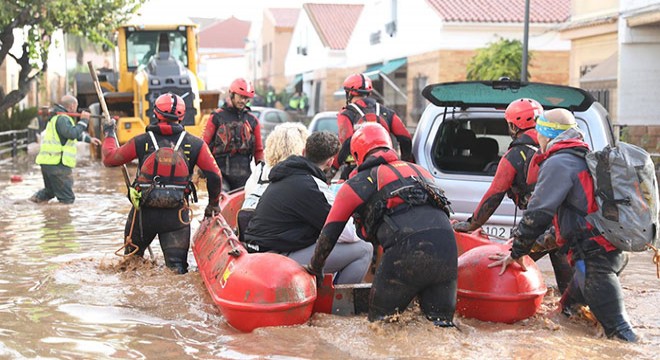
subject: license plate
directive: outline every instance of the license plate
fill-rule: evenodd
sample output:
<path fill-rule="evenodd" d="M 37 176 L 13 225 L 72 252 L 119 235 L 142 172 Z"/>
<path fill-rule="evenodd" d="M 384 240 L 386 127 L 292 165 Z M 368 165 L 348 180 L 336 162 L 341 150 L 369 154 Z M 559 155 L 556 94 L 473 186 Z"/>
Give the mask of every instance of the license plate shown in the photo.
<path fill-rule="evenodd" d="M 482 226 L 483 231 L 487 234 L 494 237 L 500 238 L 503 240 L 505 240 L 509 238 L 511 234 L 511 229 L 506 227 L 498 226 L 491 226 L 486 225 Z"/>

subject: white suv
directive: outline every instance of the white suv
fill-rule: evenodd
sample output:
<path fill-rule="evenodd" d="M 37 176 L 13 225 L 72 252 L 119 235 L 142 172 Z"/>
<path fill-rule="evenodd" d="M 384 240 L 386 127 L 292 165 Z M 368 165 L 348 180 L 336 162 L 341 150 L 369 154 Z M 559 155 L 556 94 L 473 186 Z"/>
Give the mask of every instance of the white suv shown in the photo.
<path fill-rule="evenodd" d="M 427 86 L 421 94 L 431 102 L 422 114 L 413 139 L 413 153 L 417 163 L 429 170 L 440 187 L 444 189 L 455 213 L 451 219 L 465 220 L 470 216 L 491 184 L 498 161 L 508 148 L 511 141 L 504 116 L 504 110 L 511 101 L 520 98 L 531 98 L 540 102 L 546 110 L 554 108 L 564 108 L 573 112 L 580 128 L 585 134 L 585 140 L 594 151 L 613 143 L 613 132 L 607 111 L 584 90 L 571 87 L 537 83 L 521 83 L 517 81 L 496 81 L 441 83 Z M 506 198 L 482 228 L 490 235 L 503 238 L 508 238 L 514 225 L 520 220 L 521 213 L 509 198 Z"/>

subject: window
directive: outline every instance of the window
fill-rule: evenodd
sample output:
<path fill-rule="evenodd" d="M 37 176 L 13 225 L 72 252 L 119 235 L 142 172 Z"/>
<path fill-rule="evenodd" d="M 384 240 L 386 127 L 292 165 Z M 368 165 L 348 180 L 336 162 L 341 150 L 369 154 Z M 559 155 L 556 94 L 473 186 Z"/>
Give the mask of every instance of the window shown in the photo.
<path fill-rule="evenodd" d="M 601 105 L 603 105 L 608 112 L 609 113 L 611 109 L 610 108 L 610 90 L 608 89 L 600 89 L 596 90 L 590 89 L 586 89 L 586 91 L 590 93 Z"/>
<path fill-rule="evenodd" d="M 433 145 L 433 159 L 436 166 L 444 172 L 465 173 L 470 173 L 482 175 L 494 175 L 501 157 L 508 148 L 511 141 L 506 122 L 501 113 L 482 114 L 478 117 L 472 119 L 451 115 L 442 123 Z"/>
<path fill-rule="evenodd" d="M 385 31 L 390 37 L 394 37 L 396 35 L 397 29 L 397 0 L 390 0 L 390 20 L 389 22 L 385 24 Z"/>
<path fill-rule="evenodd" d="M 156 55 L 158 51 L 162 51 L 162 49 L 158 49 L 159 38 L 161 34 L 166 35 L 169 41 L 169 49 L 171 57 L 182 62 L 186 67 L 188 66 L 187 49 L 187 40 L 185 30 L 181 31 L 173 30 L 171 31 L 127 31 L 126 46 L 126 54 L 129 71 L 134 71 L 139 65 L 146 65 L 153 55 Z"/>
<path fill-rule="evenodd" d="M 380 38 L 381 36 L 381 32 L 380 30 L 376 32 L 370 34 L 370 44 L 373 45 L 379 44 L 381 42 Z"/>

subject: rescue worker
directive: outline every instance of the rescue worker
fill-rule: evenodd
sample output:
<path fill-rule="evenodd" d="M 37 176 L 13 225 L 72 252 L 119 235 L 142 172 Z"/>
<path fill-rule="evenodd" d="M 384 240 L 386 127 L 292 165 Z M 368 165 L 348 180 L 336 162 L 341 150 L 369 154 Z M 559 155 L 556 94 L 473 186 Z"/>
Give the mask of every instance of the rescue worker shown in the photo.
<path fill-rule="evenodd" d="M 146 133 L 138 135 L 119 148 L 116 141 L 116 123 L 104 125 L 105 139 L 102 146 L 103 164 L 107 166 L 119 166 L 130 162 L 134 159 L 138 159 L 138 168 L 143 171 L 143 164 L 156 149 L 156 143 L 159 148 L 173 147 L 182 152 L 187 163 L 188 176 L 191 176 L 195 164 L 199 167 L 206 177 L 209 202 L 205 210 L 205 218 L 220 212 L 219 203 L 222 180 L 220 171 L 206 143 L 194 135 L 184 132 L 184 128 L 180 123 L 184 118 L 186 106 L 183 99 L 178 95 L 167 93 L 158 97 L 154 104 L 154 116 L 158 121 L 147 126 Z M 145 250 L 158 235 L 166 266 L 180 274 L 186 273 L 188 269 L 187 257 L 190 244 L 190 216 L 185 203 L 177 208 L 165 208 L 141 206 L 137 215 L 135 206 L 129 213 L 125 231 L 125 237 L 130 235 L 131 242 L 138 247 L 136 255 L 143 256 Z M 135 250 L 131 245 L 124 248 L 127 254 Z M 135 222 L 135 215 L 140 216 Z"/>
<path fill-rule="evenodd" d="M 356 125 L 364 121 L 364 114 L 374 113 L 378 117 L 372 120 L 378 122 L 398 141 L 402 160 L 412 162 L 412 138 L 402 121 L 394 111 L 377 103 L 373 98 L 369 97 L 373 89 L 371 79 L 363 74 L 352 74 L 346 78 L 343 84 L 346 98 L 346 105 L 340 111 L 337 117 L 339 136 L 342 147 L 333 164 L 331 175 L 337 172 L 342 165 L 347 165 L 341 175 L 341 179 L 346 179 L 355 166 L 350 153 L 350 141 Z"/>
<path fill-rule="evenodd" d="M 457 295 L 457 245 L 449 219 L 448 203 L 441 190 L 434 186 L 432 174 L 420 166 L 400 160 L 393 149 L 389 133 L 380 124 L 368 123 L 359 126 L 352 136 L 350 150 L 357 163 L 357 173 L 342 185 L 317 241 L 316 250 L 306 270 L 320 280 L 326 270 L 325 265 L 327 256 L 335 246 L 340 233 L 352 215 L 356 218 L 357 227 L 363 238 L 379 243 L 383 248 L 382 262 L 376 271 L 370 294 L 368 319 L 372 321 L 388 319 L 392 315 L 405 310 L 414 297 L 418 296 L 421 308 L 427 319 L 440 327 L 452 327 Z"/>
<path fill-rule="evenodd" d="M 269 84 L 268 89 L 266 95 L 266 106 L 269 107 L 275 107 L 277 100 L 277 95 L 274 88 L 270 85 Z"/>
<path fill-rule="evenodd" d="M 75 200 L 73 189 L 74 180 L 72 170 L 76 166 L 77 142 L 83 141 L 97 146 L 101 144 L 100 140 L 86 133 L 90 116 L 89 112 L 83 111 L 80 116 L 80 120 L 76 123 L 70 115 L 56 114 L 49 119 L 42 139 L 39 152 L 36 158 L 36 163 L 40 165 L 44 183 L 44 188 L 35 193 L 29 200 L 36 203 L 44 203 L 55 197 L 63 204 L 72 204 Z M 78 102 L 76 98 L 70 95 L 66 95 L 61 98 L 61 104 L 55 104 L 55 112 L 73 113 L 77 112 Z"/>
<path fill-rule="evenodd" d="M 300 106 L 300 102 L 301 96 L 299 92 L 295 92 L 289 99 L 288 103 L 287 110 L 295 111 L 299 111 L 298 110 Z"/>
<path fill-rule="evenodd" d="M 330 210 L 334 197 L 327 184 L 324 172 L 331 164 L 339 148 L 339 140 L 335 134 L 323 131 L 312 133 L 306 140 L 303 156 L 293 155 L 273 167 L 269 175 L 270 182 L 256 206 L 254 215 L 249 223 L 243 239 L 249 252 L 274 252 L 282 254 L 296 261 L 302 265 L 309 263 L 316 246 L 316 241 Z M 361 283 L 368 270 L 373 254 L 373 245 L 362 240 L 355 241 L 355 229 L 347 242 L 339 244 L 328 256 L 327 271 L 331 273 L 337 273 L 334 283 L 341 284 Z M 351 231 L 349 226 L 346 231 Z"/>
<path fill-rule="evenodd" d="M 210 116 L 203 133 L 204 142 L 209 146 L 220 169 L 224 180 L 229 189 L 236 189 L 244 186 L 251 173 L 250 161 L 258 164 L 264 161 L 263 146 L 259 121 L 251 112 L 247 102 L 254 97 L 255 91 L 251 83 L 245 79 L 239 77 L 230 84 L 229 95 L 222 107 L 213 112 Z"/>
<path fill-rule="evenodd" d="M 528 176 L 531 162 L 539 146 L 535 127 L 537 116 L 542 114 L 543 110 L 542 105 L 533 99 L 522 98 L 512 101 L 507 107 L 504 116 L 507 122 L 509 133 L 513 140 L 510 144 L 509 148 L 500 161 L 490 187 L 471 216 L 467 221 L 458 222 L 453 224 L 454 230 L 461 232 L 472 232 L 486 223 L 501 203 L 505 195 L 509 196 L 520 210 L 525 210 L 535 184 L 535 180 Z M 564 253 L 554 249 L 549 252 L 549 254 L 554 270 L 559 292 L 563 293 L 572 279 L 572 271 Z M 548 234 L 541 235 L 540 241 L 544 241 L 544 237 L 554 237 L 554 228 L 550 228 Z M 532 254 L 532 258 L 536 261 L 548 252 L 544 251 Z"/>
<path fill-rule="evenodd" d="M 299 110 L 297 110 L 305 116 L 307 115 L 309 107 L 309 100 L 307 94 L 304 92 L 302 92 L 300 97 L 299 106 Z"/>
<path fill-rule="evenodd" d="M 501 275 L 512 262 L 522 263 L 522 257 L 528 254 L 535 244 L 535 240 L 553 221 L 558 228 L 557 245 L 568 247 L 570 261 L 574 268 L 574 278 L 561 299 L 562 312 L 569 315 L 575 305 L 588 305 L 590 310 L 603 327 L 607 337 L 633 342 L 637 341 L 637 336 L 633 331 L 626 314 L 621 286 L 618 277 L 628 262 L 627 255 L 610 243 L 586 220 L 585 215 L 597 207 L 595 188 L 584 157 L 589 148 L 576 124 L 573 114 L 564 109 L 552 109 L 538 117 L 536 127 L 542 155 L 535 159 L 540 165 L 537 183 L 521 222 L 514 231 L 512 248 L 509 254 L 500 253 L 490 257 L 495 261 L 488 267 L 501 266 Z"/>

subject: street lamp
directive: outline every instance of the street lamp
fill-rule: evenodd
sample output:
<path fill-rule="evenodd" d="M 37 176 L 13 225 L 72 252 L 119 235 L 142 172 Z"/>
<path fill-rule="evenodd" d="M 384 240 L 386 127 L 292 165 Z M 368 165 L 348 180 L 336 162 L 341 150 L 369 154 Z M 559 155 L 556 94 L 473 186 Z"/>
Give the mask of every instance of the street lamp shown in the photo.
<path fill-rule="evenodd" d="M 524 24 L 524 28 L 522 56 L 522 64 L 520 82 L 527 82 L 527 78 L 528 50 L 529 24 L 529 18 L 530 0 L 526 0 L 525 3 Z"/>

